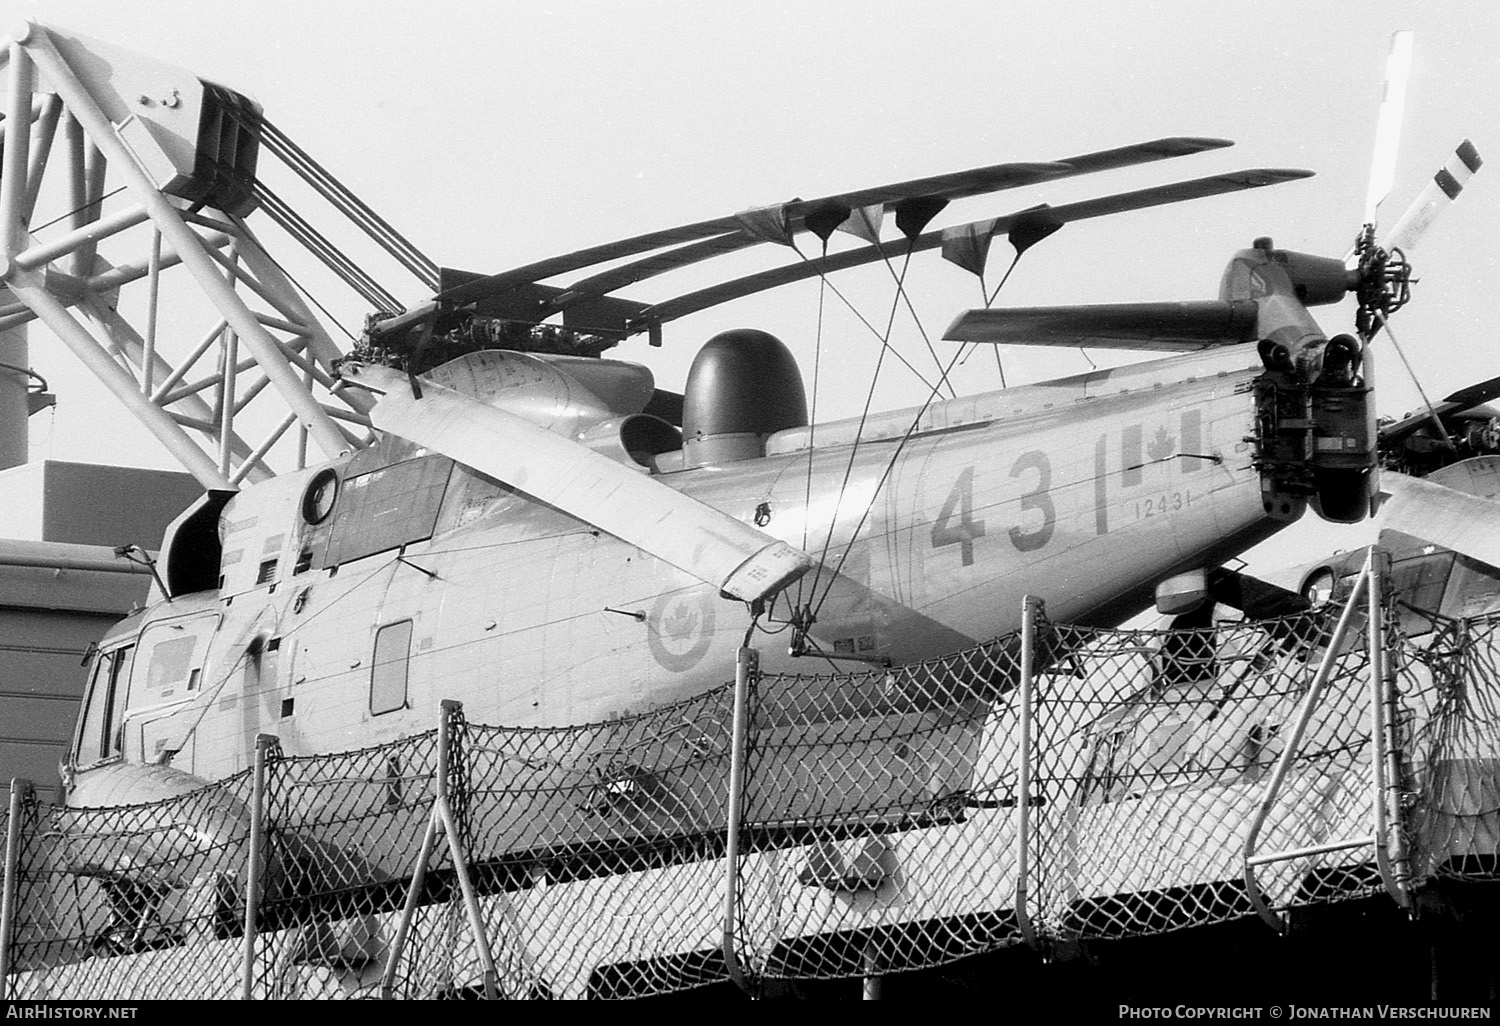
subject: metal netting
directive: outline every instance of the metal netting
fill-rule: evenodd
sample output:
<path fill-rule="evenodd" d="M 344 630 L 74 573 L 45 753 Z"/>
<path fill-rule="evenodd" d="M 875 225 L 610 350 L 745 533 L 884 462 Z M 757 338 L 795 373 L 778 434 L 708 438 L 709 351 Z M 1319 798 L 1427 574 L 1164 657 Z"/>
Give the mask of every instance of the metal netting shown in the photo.
<path fill-rule="evenodd" d="M 265 802 L 267 829 L 262 872 L 259 927 L 270 939 L 260 947 L 257 993 L 267 997 L 338 996 L 345 987 L 327 988 L 341 976 L 361 981 L 366 988 L 382 964 L 381 919 L 400 911 L 436 789 L 438 732 L 434 731 L 385 745 L 329 756 L 286 758 L 273 751 L 266 763 Z M 451 860 L 446 848 L 433 852 L 434 878 L 440 881 Z"/>
<path fill-rule="evenodd" d="M 1155 934 L 1237 918 L 1254 911 L 1242 878 L 1247 835 L 1329 639 L 1327 617 L 1309 616 L 1267 623 L 1225 623 L 1211 629 L 1159 632 L 1087 630 L 1049 625 L 1047 637 L 1059 656 L 1038 678 L 1036 810 L 1032 861 L 1038 868 L 1031 915 L 1044 937 L 1061 941 Z M 1365 639 L 1357 636 L 1335 653 L 1326 685 L 1259 835 L 1258 851 L 1291 851 L 1370 833 L 1369 740 L 1369 668 Z M 1374 847 L 1286 860 L 1261 869 L 1259 884 L 1275 908 L 1362 896 L 1380 884 L 1369 869 Z"/>
<path fill-rule="evenodd" d="M 738 950 L 747 968 L 759 977 L 831 978 L 936 964 L 1018 942 L 1019 935 L 1009 910 L 1015 852 L 1006 811 L 1015 807 L 1013 694 L 1019 671 L 1019 640 L 1014 635 L 931 663 L 845 675 L 763 675 L 753 687 L 744 802 L 746 851 L 739 892 Z"/>
<path fill-rule="evenodd" d="M 1431 879 L 1495 881 L 1500 875 L 1495 856 L 1500 849 L 1500 688 L 1500 617 L 1492 615 L 1480 618 L 1437 622 L 1431 634 L 1405 649 L 1402 693 L 1412 705 L 1403 723 L 1407 735 L 1401 748 L 1406 760 L 1403 766 L 1409 809 L 1405 824 L 1413 878 L 1418 881 Z"/>
<path fill-rule="evenodd" d="M 1401 829 L 1391 852 L 1398 879 L 1412 889 L 1438 878 L 1493 879 L 1500 832 L 1500 677 L 1493 619 L 1453 622 L 1414 640 L 1386 638 L 1389 793 L 1381 794 L 1373 765 L 1371 658 L 1359 621 L 1335 651 L 1327 614 L 1185 631 L 1098 630 L 1040 622 L 1033 635 L 1034 672 L 1023 686 L 1021 636 L 1008 636 L 932 663 L 849 674 L 748 676 L 736 842 L 729 845 L 736 685 L 632 717 L 565 729 L 522 729 L 472 725 L 448 702 L 439 729 L 377 747 L 329 756 L 287 757 L 267 738 L 255 771 L 155 805 L 75 810 L 21 801 L 7 995 L 20 998 L 279 997 L 641 997 L 726 981 L 849 978 L 930 967 L 1000 948 L 1151 935 L 1250 915 L 1370 895 L 1381 887 L 1374 816 L 1387 800 Z M 1310 706 L 1308 692 L 1326 659 L 1326 682 Z M 1247 887 L 1247 855 L 1263 857 Z"/>
<path fill-rule="evenodd" d="M 249 776 L 242 773 L 215 786 L 147 805 L 100 808 L 66 808 L 29 801 L 24 805 L 21 846 L 15 876 L 17 917 L 12 934 L 10 996 L 19 999 L 142 999 L 162 996 L 166 980 L 194 980 L 191 997 L 213 999 L 237 995 L 250 824 L 248 812 Z"/>

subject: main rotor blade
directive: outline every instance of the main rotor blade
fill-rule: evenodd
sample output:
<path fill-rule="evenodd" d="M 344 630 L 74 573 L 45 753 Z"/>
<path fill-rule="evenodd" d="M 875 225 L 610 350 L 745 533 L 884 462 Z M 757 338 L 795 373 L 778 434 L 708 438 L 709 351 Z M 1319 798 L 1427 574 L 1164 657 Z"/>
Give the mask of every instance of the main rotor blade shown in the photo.
<path fill-rule="evenodd" d="M 1449 548 L 1494 567 L 1500 567 L 1500 511 L 1499 503 L 1419 478 L 1405 480 L 1400 489 L 1395 491 L 1385 507 L 1385 527 Z"/>
<path fill-rule="evenodd" d="M 403 332 L 431 317 L 441 305 L 460 306 L 579 269 L 672 246 L 681 248 L 637 264 L 625 278 L 578 282 L 534 316 L 537 320 L 601 293 L 642 278 L 763 241 L 747 229 L 738 213 L 654 232 L 583 249 L 466 282 L 393 319 L 373 325 L 369 333 L 376 339 Z M 1170 137 L 1081 155 L 1050 163 L 1005 163 L 805 201 L 794 200 L 782 205 L 788 232 L 802 231 L 807 214 L 847 205 L 851 210 L 878 204 L 892 206 L 901 200 L 921 196 L 950 200 L 1047 180 L 1145 163 L 1234 145 L 1230 140 L 1199 137 Z M 700 247 L 683 245 L 703 240 Z"/>
<path fill-rule="evenodd" d="M 932 249 L 941 245 L 946 229 L 925 233 L 911 240 L 897 240 L 794 263 L 687 294 L 650 306 L 629 323 L 632 330 L 639 331 L 725 302 L 801 280 L 889 258 L 898 260 L 908 252 Z M 1313 176 L 1313 171 L 1294 169 L 1269 169 L 1261 168 L 1217 175 L 1047 208 L 1049 215 L 1067 222 L 1270 185 Z M 976 231 L 993 235 L 1007 231 L 1017 218 L 1034 213 L 1029 210 L 971 224 Z"/>
<path fill-rule="evenodd" d="M 1194 351 L 1218 345 L 1241 343 L 1255 338 L 1258 309 L 1255 302 L 1246 300 L 1217 301 L 1165 302 L 970 310 L 957 317 L 942 337 L 948 341 L 1046 346 L 1082 346 L 1111 349 L 1177 351 Z"/>
<path fill-rule="evenodd" d="M 386 393 L 370 413 L 374 426 L 442 453 L 482 473 L 510 485 L 719 588 L 724 597 L 753 602 L 775 593 L 811 569 L 813 558 L 708 505 L 506 411 L 429 381 L 420 381 L 422 398 L 415 398 L 407 376 L 384 367 L 348 365 L 340 372 L 355 384 Z"/>
<path fill-rule="evenodd" d="M 1470 141 L 1465 139 L 1392 228 L 1381 245 L 1387 252 L 1397 248 L 1407 253 L 1412 250 L 1438 217 L 1456 200 L 1468 181 L 1483 164 L 1482 159 Z"/>
<path fill-rule="evenodd" d="M 1500 398 L 1500 376 L 1460 389 L 1433 406 L 1430 411 L 1425 409 L 1380 428 L 1378 433 L 1379 443 L 1383 446 L 1397 443 L 1423 425 L 1430 424 L 1434 415 L 1441 418 L 1453 413 L 1462 412 L 1478 405 Z"/>
<path fill-rule="evenodd" d="M 1401 30 L 1393 34 L 1387 61 L 1383 96 L 1380 110 L 1364 215 L 1364 224 L 1375 224 L 1379 206 L 1392 188 L 1404 110 L 1405 92 L 1410 69 L 1413 31 Z"/>
<path fill-rule="evenodd" d="M 1065 158 L 1053 163 L 1000 165 L 810 201 L 793 201 L 785 205 L 785 219 L 790 233 L 803 231 L 808 213 L 834 208 L 853 210 L 879 203 L 891 209 L 901 199 L 922 196 L 951 200 L 1155 161 L 1233 145 L 1229 140 L 1186 137 L 1173 137 Z M 745 248 L 763 240 L 745 231 L 707 239 L 575 281 L 551 304 L 549 312 L 561 310 L 585 297 L 614 291 L 639 281 L 713 257 Z"/>

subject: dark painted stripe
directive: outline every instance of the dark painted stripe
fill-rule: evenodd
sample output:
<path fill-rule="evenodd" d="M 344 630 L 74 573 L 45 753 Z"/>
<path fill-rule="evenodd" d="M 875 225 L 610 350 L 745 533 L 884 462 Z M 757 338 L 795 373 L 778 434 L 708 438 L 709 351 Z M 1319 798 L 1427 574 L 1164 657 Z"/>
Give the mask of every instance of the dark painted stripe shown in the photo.
<path fill-rule="evenodd" d="M 1450 200 L 1455 199 L 1461 192 L 1464 186 L 1445 168 L 1438 171 L 1434 177 L 1434 182 Z"/>
<path fill-rule="evenodd" d="M 1179 452 L 1184 454 L 1182 461 L 1182 474 L 1189 474 L 1203 469 L 1206 461 L 1186 454 L 1203 452 L 1202 433 L 1202 411 L 1198 409 L 1184 410 L 1181 415 L 1180 428 L 1181 440 Z"/>
<path fill-rule="evenodd" d="M 1108 533 L 1107 480 L 1107 437 L 1102 434 L 1096 442 L 1094 466 L 1094 486 L 1096 535 L 1102 536 Z"/>
<path fill-rule="evenodd" d="M 1458 157 L 1471 172 L 1477 171 L 1484 162 L 1469 139 L 1465 139 L 1459 146 L 1455 152 Z"/>
<path fill-rule="evenodd" d="M 1137 424 L 1125 428 L 1122 434 L 1121 450 L 1122 462 L 1122 486 L 1127 488 L 1139 485 L 1143 479 L 1142 464 L 1142 425 Z"/>

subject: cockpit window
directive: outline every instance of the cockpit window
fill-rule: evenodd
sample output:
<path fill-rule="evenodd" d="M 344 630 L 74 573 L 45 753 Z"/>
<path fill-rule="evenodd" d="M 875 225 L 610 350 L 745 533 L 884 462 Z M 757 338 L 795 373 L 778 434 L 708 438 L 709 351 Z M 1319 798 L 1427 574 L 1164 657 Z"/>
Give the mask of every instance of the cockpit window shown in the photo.
<path fill-rule="evenodd" d="M 78 765 L 87 765 L 118 755 L 121 750 L 123 717 L 127 703 L 128 682 L 135 649 L 133 645 L 100 654 L 94 665 L 94 670 L 85 699 L 85 710 L 77 740 L 75 758 Z"/>

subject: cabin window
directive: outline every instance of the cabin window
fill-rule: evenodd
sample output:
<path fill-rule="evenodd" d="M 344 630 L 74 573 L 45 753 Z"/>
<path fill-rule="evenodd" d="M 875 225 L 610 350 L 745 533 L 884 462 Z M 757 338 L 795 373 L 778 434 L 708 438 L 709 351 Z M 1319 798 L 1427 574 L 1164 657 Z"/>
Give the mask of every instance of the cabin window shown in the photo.
<path fill-rule="evenodd" d="M 218 613 L 200 613 L 147 624 L 140 637 L 142 677 L 134 682 L 133 707 L 143 709 L 164 702 L 179 702 L 202 689 L 209 672 L 206 665 L 211 640 L 219 622 Z"/>
<path fill-rule="evenodd" d="M 372 714 L 377 715 L 401 709 L 407 706 L 408 662 L 413 625 L 411 619 L 381 626 L 376 634 L 371 678 L 370 709 Z"/>
<path fill-rule="evenodd" d="M 134 646 L 127 646 L 102 654 L 97 658 L 85 702 L 85 709 L 77 741 L 75 755 L 78 765 L 88 765 L 118 754 L 121 749 L 121 726 L 126 705 L 126 686 L 133 661 Z"/>
<path fill-rule="evenodd" d="M 172 686 L 176 683 L 190 677 L 190 669 L 198 640 L 196 636 L 189 634 L 182 634 L 154 643 L 147 670 L 146 689 L 156 695 L 165 691 L 169 694 Z"/>
<path fill-rule="evenodd" d="M 435 456 L 408 460 L 345 480 L 339 489 L 338 514 L 330 519 L 331 535 L 323 562 L 327 566 L 337 565 L 431 537 L 435 529 L 452 463 L 448 458 Z"/>

